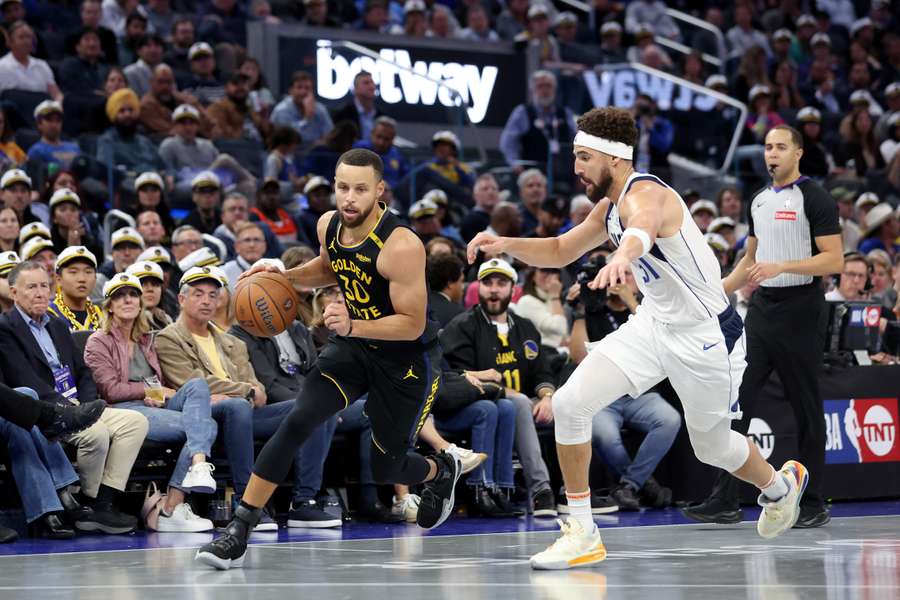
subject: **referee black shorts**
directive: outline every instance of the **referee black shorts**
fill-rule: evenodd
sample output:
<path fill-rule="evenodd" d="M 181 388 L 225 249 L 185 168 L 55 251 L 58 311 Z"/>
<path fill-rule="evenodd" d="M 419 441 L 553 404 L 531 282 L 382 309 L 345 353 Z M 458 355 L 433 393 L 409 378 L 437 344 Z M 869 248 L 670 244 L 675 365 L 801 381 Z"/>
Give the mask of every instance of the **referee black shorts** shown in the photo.
<path fill-rule="evenodd" d="M 353 338 L 333 337 L 324 347 L 318 359 L 318 367 L 324 377 L 331 380 L 339 389 L 347 406 L 368 392 L 365 411 L 371 424 L 374 445 L 382 452 L 394 456 L 403 455 L 414 446 L 417 437 L 432 407 L 441 383 L 441 350 L 436 342 L 428 346 L 417 343 L 386 342 Z"/>

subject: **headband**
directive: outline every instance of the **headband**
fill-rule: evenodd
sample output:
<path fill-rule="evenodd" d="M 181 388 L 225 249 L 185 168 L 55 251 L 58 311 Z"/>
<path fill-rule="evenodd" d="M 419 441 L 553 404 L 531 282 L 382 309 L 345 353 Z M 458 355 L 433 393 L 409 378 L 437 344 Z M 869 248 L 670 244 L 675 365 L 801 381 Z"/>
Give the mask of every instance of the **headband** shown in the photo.
<path fill-rule="evenodd" d="M 627 160 L 632 160 L 634 149 L 632 146 L 592 135 L 579 129 L 574 139 L 573 145 L 578 146 L 582 146 L 607 154 Z"/>

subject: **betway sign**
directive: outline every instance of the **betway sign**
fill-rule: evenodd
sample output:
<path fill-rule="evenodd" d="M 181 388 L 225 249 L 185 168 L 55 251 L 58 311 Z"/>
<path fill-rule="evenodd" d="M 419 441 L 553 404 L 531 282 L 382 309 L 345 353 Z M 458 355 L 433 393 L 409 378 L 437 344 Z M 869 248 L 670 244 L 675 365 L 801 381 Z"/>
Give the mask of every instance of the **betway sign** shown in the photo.
<path fill-rule="evenodd" d="M 638 94 L 645 94 L 654 99 L 661 111 L 673 110 L 684 111 L 696 110 L 709 111 L 716 105 L 717 99 L 711 96 L 643 71 L 632 69 L 622 69 L 611 71 L 604 71 L 599 77 L 595 71 L 587 70 L 583 75 L 594 106 L 613 106 L 631 109 Z"/>
<path fill-rule="evenodd" d="M 378 87 L 380 99 L 390 105 L 400 104 L 433 106 L 437 103 L 445 107 L 467 106 L 468 118 L 474 123 L 481 123 L 485 117 L 497 84 L 499 67 L 492 65 L 467 64 L 455 61 L 437 61 L 413 60 L 409 49 L 383 48 L 378 52 L 382 60 L 376 60 L 367 56 L 360 56 L 350 59 L 336 52 L 328 41 L 320 40 L 318 44 L 316 66 L 317 92 L 320 97 L 330 100 L 339 100 L 349 96 L 352 91 L 354 76 L 361 71 L 371 72 Z"/>

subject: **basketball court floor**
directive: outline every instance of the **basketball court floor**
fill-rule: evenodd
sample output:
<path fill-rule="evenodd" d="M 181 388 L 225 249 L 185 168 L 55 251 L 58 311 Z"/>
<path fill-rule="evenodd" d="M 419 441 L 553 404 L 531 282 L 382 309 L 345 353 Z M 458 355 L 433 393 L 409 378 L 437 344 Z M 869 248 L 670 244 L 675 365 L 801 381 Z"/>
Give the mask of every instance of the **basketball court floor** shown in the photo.
<path fill-rule="evenodd" d="M 686 522 L 675 509 L 597 517 L 610 556 L 596 568 L 558 572 L 533 572 L 528 565 L 528 556 L 544 548 L 557 534 L 553 519 L 452 519 L 443 527 L 426 534 L 413 525 L 378 526 L 350 524 L 341 530 L 311 531 L 285 529 L 269 534 L 255 534 L 245 568 L 221 573 L 193 564 L 194 549 L 211 538 L 211 534 L 137 534 L 123 537 L 83 536 L 65 543 L 26 539 L 0 547 L 0 600 L 89 599 L 111 598 L 133 600 L 204 599 L 208 600 L 310 598 L 329 600 L 338 598 L 439 600 L 527 599 L 585 600 L 647 598 L 704 599 L 761 599 L 895 600 L 900 598 L 900 501 L 834 505 L 834 520 L 823 529 L 794 531 L 772 542 L 758 538 L 755 529 L 756 510 L 745 511 L 747 522 L 732 526 L 699 525 Z"/>

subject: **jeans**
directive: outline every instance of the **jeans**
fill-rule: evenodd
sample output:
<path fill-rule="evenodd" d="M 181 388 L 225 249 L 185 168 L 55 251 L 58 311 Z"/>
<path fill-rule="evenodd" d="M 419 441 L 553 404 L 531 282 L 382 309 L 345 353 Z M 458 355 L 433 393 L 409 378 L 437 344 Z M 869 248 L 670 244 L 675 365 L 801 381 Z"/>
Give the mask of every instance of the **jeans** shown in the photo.
<path fill-rule="evenodd" d="M 440 428 L 455 432 L 471 431 L 472 451 L 487 453 L 488 459 L 467 476 L 467 484 L 472 485 L 480 484 L 489 487 L 496 485 L 503 488 L 514 488 L 512 457 L 516 426 L 516 408 L 511 400 L 504 398 L 495 402 L 488 400 L 479 400 L 465 407 L 449 418 L 436 420 Z"/>
<path fill-rule="evenodd" d="M 293 402 L 282 402 L 255 408 L 244 398 L 230 398 L 211 404 L 211 416 L 220 423 L 224 433 L 224 443 L 231 470 L 235 494 L 240 498 L 248 484 L 254 461 L 254 439 L 265 440 L 272 436 L 293 407 Z M 334 418 L 316 429 L 314 433 L 298 450 L 294 457 L 294 500 L 313 499 L 321 486 L 324 463 L 334 433 Z"/>
<path fill-rule="evenodd" d="M 148 440 L 164 443 L 183 443 L 182 447 L 168 485 L 185 492 L 181 486 L 192 462 L 193 455 L 199 454 L 210 455 L 211 447 L 217 436 L 217 423 L 211 416 L 209 387 L 204 379 L 197 378 L 187 381 L 167 403 L 164 408 L 150 407 L 139 401 L 120 402 L 116 407 L 138 411 L 149 420 Z"/>
<path fill-rule="evenodd" d="M 36 427 L 26 430 L 0 417 L 0 435 L 7 443 L 11 467 L 23 505 L 27 522 L 31 523 L 47 513 L 63 511 L 57 491 L 77 482 L 78 477 L 59 442 L 49 442 Z M 29 388 L 16 388 L 17 392 L 27 395 L 36 400 L 38 395 Z"/>
<path fill-rule="evenodd" d="M 594 446 L 622 483 L 626 483 L 639 491 L 673 444 L 681 425 L 681 416 L 662 396 L 652 391 L 634 399 L 625 395 L 595 414 L 592 425 L 592 441 Z M 633 460 L 629 455 L 623 444 L 621 433 L 622 426 L 647 433 Z"/>
<path fill-rule="evenodd" d="M 527 395 L 507 389 L 507 398 L 512 401 L 516 409 L 515 447 L 521 462 L 527 485 L 533 496 L 545 490 L 550 490 L 549 472 L 542 456 L 541 449 L 532 412 L 533 406 L 532 400 Z"/>

